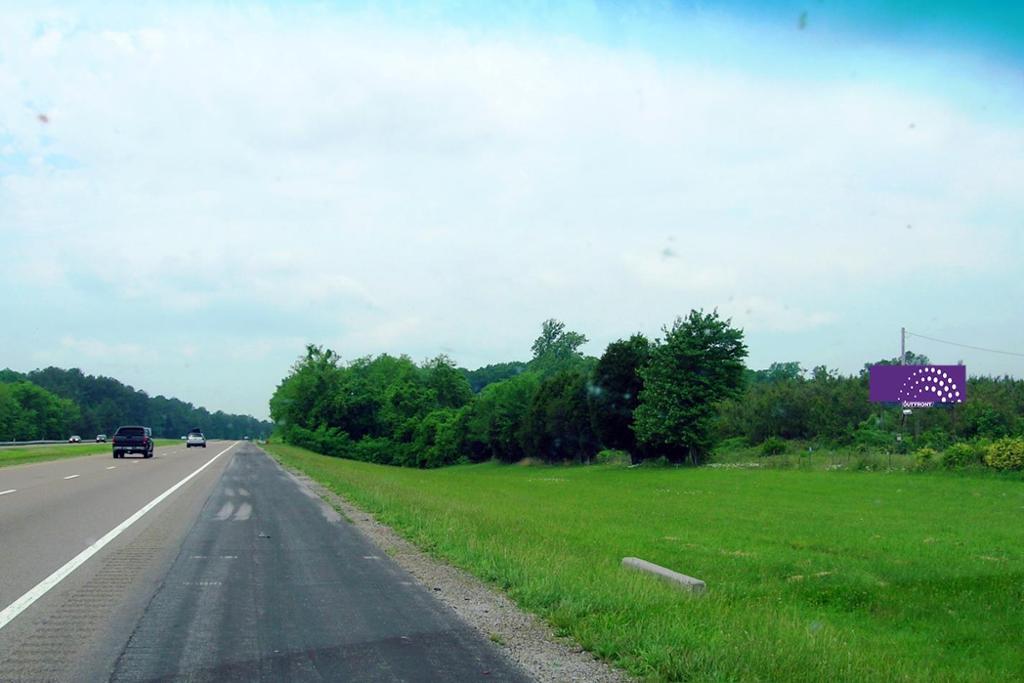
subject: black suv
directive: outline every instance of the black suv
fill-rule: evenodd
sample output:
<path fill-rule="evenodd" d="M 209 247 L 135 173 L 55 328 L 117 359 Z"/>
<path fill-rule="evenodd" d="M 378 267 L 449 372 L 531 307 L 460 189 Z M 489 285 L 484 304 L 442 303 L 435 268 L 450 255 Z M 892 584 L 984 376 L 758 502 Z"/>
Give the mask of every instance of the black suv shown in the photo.
<path fill-rule="evenodd" d="M 122 458 L 127 453 L 141 453 L 146 458 L 153 457 L 154 445 L 150 428 L 142 426 L 121 426 L 115 431 L 112 441 L 113 458 Z"/>

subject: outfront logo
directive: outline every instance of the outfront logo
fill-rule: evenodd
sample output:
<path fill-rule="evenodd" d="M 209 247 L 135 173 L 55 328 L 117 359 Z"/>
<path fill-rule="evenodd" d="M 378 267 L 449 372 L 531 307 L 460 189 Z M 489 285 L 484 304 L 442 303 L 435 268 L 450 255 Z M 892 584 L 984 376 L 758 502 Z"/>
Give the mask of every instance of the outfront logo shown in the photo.
<path fill-rule="evenodd" d="M 875 365 L 870 368 L 870 398 L 871 402 L 895 403 L 908 408 L 918 408 L 958 404 L 963 403 L 966 397 L 966 367 L 961 365 Z"/>

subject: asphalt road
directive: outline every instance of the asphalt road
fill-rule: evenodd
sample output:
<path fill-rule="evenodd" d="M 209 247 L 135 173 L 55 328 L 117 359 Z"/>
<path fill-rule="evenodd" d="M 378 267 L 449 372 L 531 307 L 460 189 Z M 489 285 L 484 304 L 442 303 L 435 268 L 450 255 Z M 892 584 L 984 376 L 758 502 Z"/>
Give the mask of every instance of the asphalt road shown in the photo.
<path fill-rule="evenodd" d="M 468 626 L 331 509 L 252 444 L 211 443 L 208 449 L 158 448 L 154 459 L 136 460 L 94 456 L 0 469 L 0 497 L 0 680 L 378 681 L 529 680 L 497 647 Z M 4 625 L 3 612 L 94 543 L 136 515 L 136 520 Z M 191 474 L 190 478 L 139 517 L 137 513 Z"/>

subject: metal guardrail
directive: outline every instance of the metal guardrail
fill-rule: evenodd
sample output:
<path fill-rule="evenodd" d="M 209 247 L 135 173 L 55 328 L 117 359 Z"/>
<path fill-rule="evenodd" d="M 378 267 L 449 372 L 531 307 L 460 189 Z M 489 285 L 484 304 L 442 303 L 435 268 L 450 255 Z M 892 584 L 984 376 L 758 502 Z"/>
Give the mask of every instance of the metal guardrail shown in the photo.
<path fill-rule="evenodd" d="M 75 445 L 65 440 L 34 440 L 30 441 L 10 441 L 0 442 L 0 447 L 23 446 L 46 445 L 53 445 L 62 444 Z M 88 443 L 90 442 L 84 439 L 79 443 Z"/>

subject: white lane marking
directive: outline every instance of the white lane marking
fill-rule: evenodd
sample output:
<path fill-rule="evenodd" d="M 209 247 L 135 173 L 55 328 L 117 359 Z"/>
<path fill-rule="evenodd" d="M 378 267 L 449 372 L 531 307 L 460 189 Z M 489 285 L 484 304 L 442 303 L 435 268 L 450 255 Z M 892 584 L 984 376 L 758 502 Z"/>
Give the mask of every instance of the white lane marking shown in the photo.
<path fill-rule="evenodd" d="M 116 466 L 110 466 L 106 467 L 106 470 L 109 470 L 116 469 Z"/>
<path fill-rule="evenodd" d="M 227 520 L 231 515 L 234 510 L 234 504 L 226 501 L 216 516 L 216 519 L 222 521 Z"/>
<path fill-rule="evenodd" d="M 35 602 L 127 529 L 152 509 L 204 470 L 221 456 L 239 443 L 236 441 L 154 499 L 84 550 L 0 612 L 0 630 Z"/>
<path fill-rule="evenodd" d="M 76 478 L 77 478 L 81 475 L 75 474 L 73 475 L 71 475 L 63 477 L 64 480 L 68 480 Z"/>
<path fill-rule="evenodd" d="M 240 506 L 234 517 L 234 521 L 245 521 L 250 519 L 252 511 L 252 506 L 248 503 L 243 502 Z"/>
<path fill-rule="evenodd" d="M 0 491 L 0 496 L 16 492 L 16 489 L 10 489 L 8 490 Z"/>

